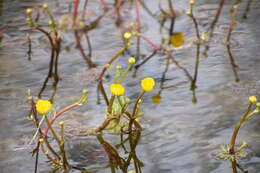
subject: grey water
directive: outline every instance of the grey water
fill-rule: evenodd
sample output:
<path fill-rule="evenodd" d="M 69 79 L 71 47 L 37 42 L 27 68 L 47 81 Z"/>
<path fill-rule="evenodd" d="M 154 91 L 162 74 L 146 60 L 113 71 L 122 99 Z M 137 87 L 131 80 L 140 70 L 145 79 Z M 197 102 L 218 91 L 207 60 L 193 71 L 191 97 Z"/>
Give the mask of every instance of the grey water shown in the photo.
<path fill-rule="evenodd" d="M 227 1 L 215 29 L 208 53 L 208 58 L 201 55 L 196 93 L 197 103 L 192 102 L 193 94 L 189 89 L 190 83 L 184 74 L 172 63 L 169 68 L 164 85 L 173 87 L 160 90 L 159 85 L 166 63 L 165 57 L 159 54 L 155 56 L 139 69 L 136 78 L 129 77 L 124 83 L 127 97 L 134 98 L 138 95 L 140 89 L 139 82 L 143 77 L 154 77 L 157 83 L 155 90 L 146 94 L 143 100 L 143 116 L 142 123 L 144 127 L 141 140 L 137 148 L 138 155 L 145 165 L 142 172 L 150 173 L 232 173 L 231 163 L 216 158 L 215 154 L 219 151 L 222 144 L 228 144 L 233 128 L 245 110 L 249 95 L 260 96 L 260 38 L 260 1 L 253 0 L 246 20 L 242 17 L 245 10 L 247 1 L 239 3 L 238 21 L 233 32 L 231 43 L 232 51 L 238 65 L 238 75 L 241 81 L 236 83 L 225 45 L 225 39 L 230 19 L 230 8 L 233 2 Z M 30 30 L 26 23 L 25 8 L 41 5 L 42 1 L 36 0 L 0 0 L 0 27 L 9 22 L 11 24 L 4 32 L 0 47 L 0 173 L 29 173 L 34 171 L 34 159 L 31 155 L 34 146 L 25 149 L 35 130 L 32 122 L 27 119 L 29 108 L 26 92 L 29 88 L 36 97 L 48 72 L 50 49 L 47 39 L 40 33 Z M 89 32 L 89 36 L 92 43 L 93 55 L 93 60 L 98 64 L 98 68 L 88 69 L 84 61 L 72 41 L 73 35 L 69 32 L 62 32 L 62 51 L 60 56 L 59 73 L 61 77 L 54 100 L 55 107 L 61 108 L 76 101 L 80 97 L 82 89 L 86 88 L 90 90 L 89 101 L 80 107 L 70 111 L 61 118 L 65 123 L 67 129 L 83 128 L 96 128 L 104 119 L 105 102 L 97 105 L 96 85 L 96 78 L 105 64 L 123 45 L 120 35 L 120 31 L 115 25 L 113 9 L 107 13 L 96 29 Z M 106 166 L 108 160 L 99 143 L 92 137 L 87 136 L 75 137 L 68 137 L 70 159 L 73 163 L 89 168 L 95 172 L 111 172 Z M 245 141 L 249 143 L 247 158 L 239 160 L 239 164 L 250 173 L 260 173 L 260 116 L 255 116 L 245 124 L 239 132 L 238 143 Z M 196 37 L 192 21 L 185 13 L 188 8 L 188 0 L 174 0 L 175 6 L 179 14 L 176 20 L 175 28 L 176 32 L 183 32 L 187 42 Z M 218 7 L 218 1 L 197 0 L 195 7 L 195 12 L 201 31 L 205 31 L 212 20 Z M 159 32 L 160 27 L 158 21 L 142 8 L 141 13 L 142 30 L 144 35 L 156 43 L 160 43 L 161 38 L 167 36 L 167 31 Z M 196 52 L 196 45 L 183 49 L 174 51 L 174 57 L 193 75 Z M 50 6 L 58 17 L 67 13 L 71 2 L 58 0 L 54 1 L 49 0 Z M 102 7 L 97 0 L 92 0 L 89 4 L 87 13 L 90 20 L 102 13 Z M 124 22 L 128 24 L 135 20 L 134 10 L 130 3 L 126 3 L 123 10 Z M 41 155 L 39 165 L 39 172 L 51 172 L 51 169 L 45 157 Z M 148 8 L 158 17 L 160 12 L 158 8 L 158 1 L 150 0 L 145 2 Z M 32 60 L 28 61 L 27 51 L 28 47 L 26 34 L 31 32 L 32 46 Z M 153 49 L 142 40 L 141 54 L 148 55 Z M 44 93 L 42 98 L 47 98 L 53 93 L 51 82 Z M 160 92 L 161 100 L 160 104 L 154 105 L 151 98 Z M 124 66 L 129 55 L 123 55 L 115 64 Z M 104 84 L 107 91 L 112 80 L 113 69 Z M 135 45 L 129 50 L 135 53 Z M 46 20 L 41 15 L 40 20 Z"/>

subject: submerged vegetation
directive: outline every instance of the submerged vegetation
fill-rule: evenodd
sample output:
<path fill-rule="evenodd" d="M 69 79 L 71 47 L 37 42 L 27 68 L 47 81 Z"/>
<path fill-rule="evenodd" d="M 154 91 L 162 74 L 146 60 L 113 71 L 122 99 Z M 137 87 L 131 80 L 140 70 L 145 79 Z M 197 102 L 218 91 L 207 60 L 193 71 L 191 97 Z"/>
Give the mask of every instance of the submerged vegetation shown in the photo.
<path fill-rule="evenodd" d="M 199 72 L 200 63 L 202 56 L 208 57 L 209 44 L 214 34 L 214 29 L 219 19 L 225 0 L 220 0 L 219 5 L 214 19 L 205 32 L 201 30 L 195 13 L 196 3 L 194 0 L 190 0 L 186 15 L 192 20 L 196 37 L 188 42 L 184 33 L 175 31 L 176 19 L 179 13 L 172 0 L 168 0 L 168 7 L 164 9 L 159 0 L 159 7 L 161 14 L 159 18 L 148 9 L 145 1 L 139 0 L 129 1 L 119 0 L 115 0 L 114 5 L 110 6 L 107 2 L 100 0 L 100 4 L 104 7 L 104 12 L 92 22 L 86 23 L 86 11 L 89 1 L 85 0 L 83 9 L 80 15 L 79 11 L 80 0 L 74 0 L 74 4 L 72 15 L 64 15 L 57 19 L 47 4 L 43 4 L 42 7 L 45 16 L 49 17 L 48 27 L 38 24 L 42 14 L 39 9 L 31 8 L 26 10 L 28 17 L 27 21 L 32 30 L 37 30 L 44 34 L 48 39 L 51 47 L 49 71 L 42 88 L 39 93 L 36 104 L 33 97 L 29 92 L 29 101 L 31 105 L 31 112 L 29 117 L 34 123 L 37 129 L 31 141 L 35 139 L 38 141 L 36 147 L 33 152 L 36 158 L 35 165 L 35 173 L 37 171 L 40 149 L 50 162 L 53 169 L 58 170 L 63 172 L 69 169 L 75 169 L 85 172 L 90 172 L 83 167 L 76 166 L 70 163 L 66 153 L 65 144 L 65 130 L 66 124 L 62 121 L 59 122 L 59 134 L 53 125 L 55 120 L 69 110 L 81 105 L 88 100 L 88 91 L 84 90 L 82 96 L 79 101 L 60 110 L 56 110 L 52 105 L 53 100 L 56 90 L 49 100 L 42 100 L 41 97 L 50 78 L 54 79 L 54 86 L 56 89 L 60 76 L 58 72 L 59 56 L 61 49 L 63 31 L 74 32 L 76 47 L 80 52 L 88 67 L 93 69 L 96 65 L 92 59 L 92 48 L 88 33 L 91 30 L 95 29 L 108 11 L 113 10 L 116 18 L 115 23 L 121 32 L 124 44 L 122 48 L 104 65 L 103 69 L 97 79 L 98 83 L 98 94 L 101 93 L 107 106 L 105 113 L 105 120 L 95 129 L 88 133 L 88 135 L 96 135 L 97 139 L 103 147 L 109 159 L 109 165 L 112 173 L 119 169 L 125 173 L 129 172 L 141 173 L 144 163 L 137 157 L 136 148 L 141 137 L 142 127 L 140 122 L 142 115 L 141 107 L 144 94 L 153 90 L 155 85 L 154 79 L 149 77 L 142 80 L 140 84 L 141 88 L 139 95 L 133 101 L 124 94 L 128 91 L 123 87 L 123 79 L 128 78 L 127 74 L 134 70 L 133 77 L 137 76 L 140 68 L 157 54 L 165 57 L 166 65 L 160 84 L 160 90 L 157 94 L 153 96 L 153 104 L 159 104 L 161 99 L 160 95 L 163 89 L 171 88 L 173 86 L 164 86 L 165 77 L 171 63 L 181 70 L 190 82 L 190 89 L 193 94 L 192 102 L 196 103 L 197 99 L 195 94 Z M 245 141 L 240 147 L 236 148 L 236 140 L 240 127 L 253 115 L 259 113 L 259 103 L 256 103 L 256 98 L 252 95 L 245 113 L 235 127 L 231 139 L 230 144 L 226 146 L 222 146 L 223 151 L 217 154 L 217 157 L 231 161 L 233 173 L 236 173 L 238 168 L 244 171 L 237 162 L 237 159 L 243 158 L 247 155 L 243 148 L 249 146 Z M 162 39 L 160 44 L 154 42 L 142 34 L 142 20 L 140 12 L 143 8 L 160 23 L 160 32 L 168 29 L 168 36 Z M 237 71 L 238 68 L 231 50 L 231 44 L 232 32 L 237 22 L 237 12 L 240 2 L 236 0 L 231 8 L 231 17 L 226 38 L 226 44 L 231 66 L 233 70 L 236 82 L 239 82 L 239 77 Z M 193 74 L 175 58 L 174 52 L 178 50 L 187 49 L 193 45 L 196 46 L 194 73 Z M 103 85 L 103 79 L 107 71 L 111 69 L 119 57 L 126 54 L 134 57 L 128 58 L 128 65 L 124 71 L 121 65 L 116 66 L 113 81 L 110 85 L 110 97 Z M 131 25 L 125 25 L 122 13 L 125 3 L 134 4 L 135 20 Z M 104 139 L 103 134 L 103 130 L 111 130 L 120 137 L 119 143 L 114 146 Z M 144 58 L 141 58 L 141 40 L 145 41 L 153 50 L 151 54 Z M 28 52 L 29 60 L 31 59 L 32 46 L 30 35 L 28 35 L 29 48 Z M 84 35 L 88 46 L 88 53 L 85 52 L 82 41 Z M 136 45 L 136 53 L 130 52 L 129 48 Z M 170 25 L 165 30 L 165 25 L 169 21 Z M 200 50 L 205 46 L 204 52 L 202 55 Z M 42 128 L 44 120 L 47 128 Z M 48 140 L 53 139 L 56 143 L 56 145 Z M 250 111 L 253 106 L 255 106 L 254 111 Z M 51 135 L 47 134 L 50 129 Z M 249 11 L 249 4 L 246 11 Z"/>
<path fill-rule="evenodd" d="M 246 19 L 250 10 L 251 0 L 247 0 L 246 7 L 241 7 L 240 0 L 229 1 L 225 0 L 219 0 L 213 19 L 205 26 L 200 23 L 200 19 L 197 15 L 197 0 L 188 0 L 188 8 L 184 14 L 175 5 L 175 0 L 158 0 L 157 13 L 147 7 L 148 0 L 99 0 L 98 2 L 101 12 L 97 11 L 95 15 L 88 13 L 89 0 L 71 0 L 71 4 L 66 13 L 60 15 L 50 5 L 46 3 L 26 9 L 27 22 L 28 26 L 27 35 L 28 48 L 27 53 L 29 62 L 33 60 L 33 34 L 39 31 L 48 42 L 48 49 L 49 59 L 48 72 L 44 79 L 42 86 L 39 86 L 39 92 L 35 94 L 29 89 L 27 94 L 30 107 L 28 118 L 34 124 L 32 128 L 34 132 L 27 147 L 34 146 L 31 154 L 35 157 L 34 172 L 38 173 L 40 155 L 44 155 L 54 172 L 66 172 L 72 170 L 77 170 L 83 173 L 96 172 L 99 168 L 88 169 L 86 165 L 77 165 L 71 160 L 67 150 L 66 122 L 58 119 L 66 117 L 66 113 L 81 106 L 86 108 L 90 97 L 90 88 L 83 89 L 81 97 L 73 103 L 62 108 L 59 106 L 65 103 L 56 103 L 55 97 L 59 83 L 63 76 L 60 68 L 61 52 L 67 49 L 76 49 L 81 56 L 88 70 L 95 68 L 99 71 L 94 83 L 97 91 L 97 109 L 102 109 L 103 115 L 103 122 L 99 122 L 95 127 L 90 127 L 74 136 L 94 136 L 95 140 L 99 143 L 107 157 L 109 162 L 105 167 L 110 169 L 112 173 L 120 172 L 127 173 L 141 173 L 145 164 L 139 156 L 137 149 L 142 136 L 143 128 L 142 120 L 145 116 L 143 110 L 144 102 L 146 95 L 151 94 L 153 104 L 160 106 L 163 90 L 175 89 L 176 84 L 168 84 L 167 75 L 171 73 L 170 68 L 172 66 L 180 71 L 182 76 L 185 76 L 192 103 L 196 104 L 199 99 L 196 95 L 196 91 L 199 87 L 198 80 L 200 72 L 201 62 L 210 58 L 210 45 L 216 36 L 214 32 L 221 15 L 224 5 L 230 6 L 230 19 L 227 23 L 225 37 L 223 42 L 227 52 L 228 60 L 234 76 L 234 82 L 240 82 L 238 63 L 233 55 L 232 50 L 233 45 L 232 38 L 239 17 L 238 12 L 245 8 L 242 17 Z M 250 96 L 248 104 L 244 114 L 236 124 L 230 138 L 230 143 L 226 145 L 220 143 L 222 151 L 215 152 L 213 159 L 219 158 L 231 162 L 231 172 L 236 173 L 240 171 L 247 172 L 243 167 L 239 165 L 239 160 L 247 157 L 248 153 L 246 149 L 251 141 L 238 145 L 237 138 L 241 127 L 252 117 L 260 113 L 260 104 L 255 96 Z M 95 50 L 92 45 L 96 38 L 90 38 L 89 33 L 95 30 L 106 16 L 113 18 L 116 27 L 120 33 L 120 48 L 114 48 L 116 53 L 103 64 L 98 64 L 98 59 L 94 59 Z M 143 26 L 142 10 L 148 13 L 159 25 L 160 41 L 147 37 L 144 31 L 148 26 Z M 163 72 L 160 79 L 142 71 L 142 67 L 155 59 L 156 55 L 163 58 L 161 67 Z M 194 34 L 188 36 L 185 32 L 181 32 L 176 29 L 180 15 L 188 19 L 192 23 L 186 28 L 192 28 Z M 189 51 L 194 54 L 191 58 L 191 66 L 182 63 L 178 53 L 192 48 L 196 51 Z M 126 81 L 134 77 L 139 89 L 136 95 L 130 95 L 131 86 L 127 86 Z M 131 8 L 134 17 L 129 19 L 125 17 L 124 13 Z M 68 46 L 64 44 L 63 40 L 68 34 L 70 42 Z M 2 33 L 8 25 L 0 28 L 0 43 L 2 38 Z M 52 93 L 48 93 L 48 86 L 51 82 Z M 143 45 L 150 47 L 148 52 L 143 50 Z M 129 59 L 118 61 L 120 57 L 126 57 Z M 112 134 L 116 139 L 108 138 Z M 139 81 L 138 76 L 145 76 Z M 111 79 L 108 85 L 107 78 Z"/>

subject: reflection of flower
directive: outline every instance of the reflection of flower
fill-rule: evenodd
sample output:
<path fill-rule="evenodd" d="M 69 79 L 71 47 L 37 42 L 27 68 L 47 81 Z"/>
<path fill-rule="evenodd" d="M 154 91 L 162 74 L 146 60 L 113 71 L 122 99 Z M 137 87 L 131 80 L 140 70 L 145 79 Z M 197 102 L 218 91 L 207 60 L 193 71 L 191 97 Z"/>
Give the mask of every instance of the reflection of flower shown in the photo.
<path fill-rule="evenodd" d="M 141 85 L 143 89 L 143 90 L 148 92 L 153 90 L 155 83 L 154 79 L 152 78 L 145 78 L 141 81 Z"/>
<path fill-rule="evenodd" d="M 51 110 L 52 106 L 51 102 L 47 100 L 38 100 L 36 104 L 36 109 L 39 114 L 45 114 L 49 112 Z"/>
<path fill-rule="evenodd" d="M 251 96 L 250 95 L 249 100 L 251 103 L 256 103 L 257 102 L 257 98 L 255 96 Z"/>
<path fill-rule="evenodd" d="M 111 84 L 110 89 L 111 93 L 116 96 L 120 96 L 124 95 L 124 89 L 122 85 L 120 84 L 113 84 L 115 83 Z"/>
<path fill-rule="evenodd" d="M 183 45 L 185 41 L 184 36 L 184 34 L 180 32 L 175 32 L 177 33 L 173 33 L 170 37 L 170 43 L 175 47 L 179 47 Z"/>
<path fill-rule="evenodd" d="M 160 104 L 161 99 L 160 95 L 154 95 L 152 98 L 153 103 L 156 104 Z"/>

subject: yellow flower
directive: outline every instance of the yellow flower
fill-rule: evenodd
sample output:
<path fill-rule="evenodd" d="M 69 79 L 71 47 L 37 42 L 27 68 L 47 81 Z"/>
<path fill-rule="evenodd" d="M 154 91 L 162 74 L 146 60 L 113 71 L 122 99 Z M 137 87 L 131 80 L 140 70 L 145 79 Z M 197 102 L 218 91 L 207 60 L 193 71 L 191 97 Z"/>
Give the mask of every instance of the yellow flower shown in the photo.
<path fill-rule="evenodd" d="M 143 89 L 143 90 L 148 92 L 153 90 L 155 83 L 154 79 L 152 78 L 145 78 L 141 81 L 141 85 Z"/>
<path fill-rule="evenodd" d="M 113 83 L 112 85 L 111 83 L 110 89 L 111 93 L 116 96 L 120 96 L 124 95 L 124 89 L 122 85 L 121 84 L 117 84 Z"/>
<path fill-rule="evenodd" d="M 52 106 L 51 102 L 47 100 L 41 100 L 41 99 L 37 101 L 36 105 L 36 109 L 39 114 L 45 114 L 49 112 L 51 110 Z"/>
<path fill-rule="evenodd" d="M 257 100 L 256 96 L 251 96 L 250 95 L 249 100 L 251 103 L 256 103 L 257 101 Z"/>
<path fill-rule="evenodd" d="M 161 99 L 160 95 L 154 95 L 152 98 L 154 104 L 160 104 Z"/>
<path fill-rule="evenodd" d="M 131 64 L 135 64 L 136 61 L 135 58 L 132 57 L 128 59 L 128 62 Z"/>
<path fill-rule="evenodd" d="M 133 35 L 129 32 L 125 32 L 123 36 L 125 39 L 130 39 L 132 36 Z"/>

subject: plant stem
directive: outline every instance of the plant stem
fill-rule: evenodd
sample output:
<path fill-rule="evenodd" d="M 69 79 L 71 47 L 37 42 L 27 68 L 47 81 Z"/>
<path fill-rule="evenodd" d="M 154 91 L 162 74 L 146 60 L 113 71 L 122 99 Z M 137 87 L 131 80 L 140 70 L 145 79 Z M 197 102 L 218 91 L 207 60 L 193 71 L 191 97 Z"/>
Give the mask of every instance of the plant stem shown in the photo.
<path fill-rule="evenodd" d="M 235 149 L 236 139 L 240 128 L 245 121 L 251 109 L 252 105 L 252 103 L 250 102 L 247 107 L 246 111 L 243 116 L 242 116 L 240 120 L 236 125 L 233 131 L 233 132 L 230 142 L 230 148 L 229 153 L 231 154 L 235 154 Z"/>

